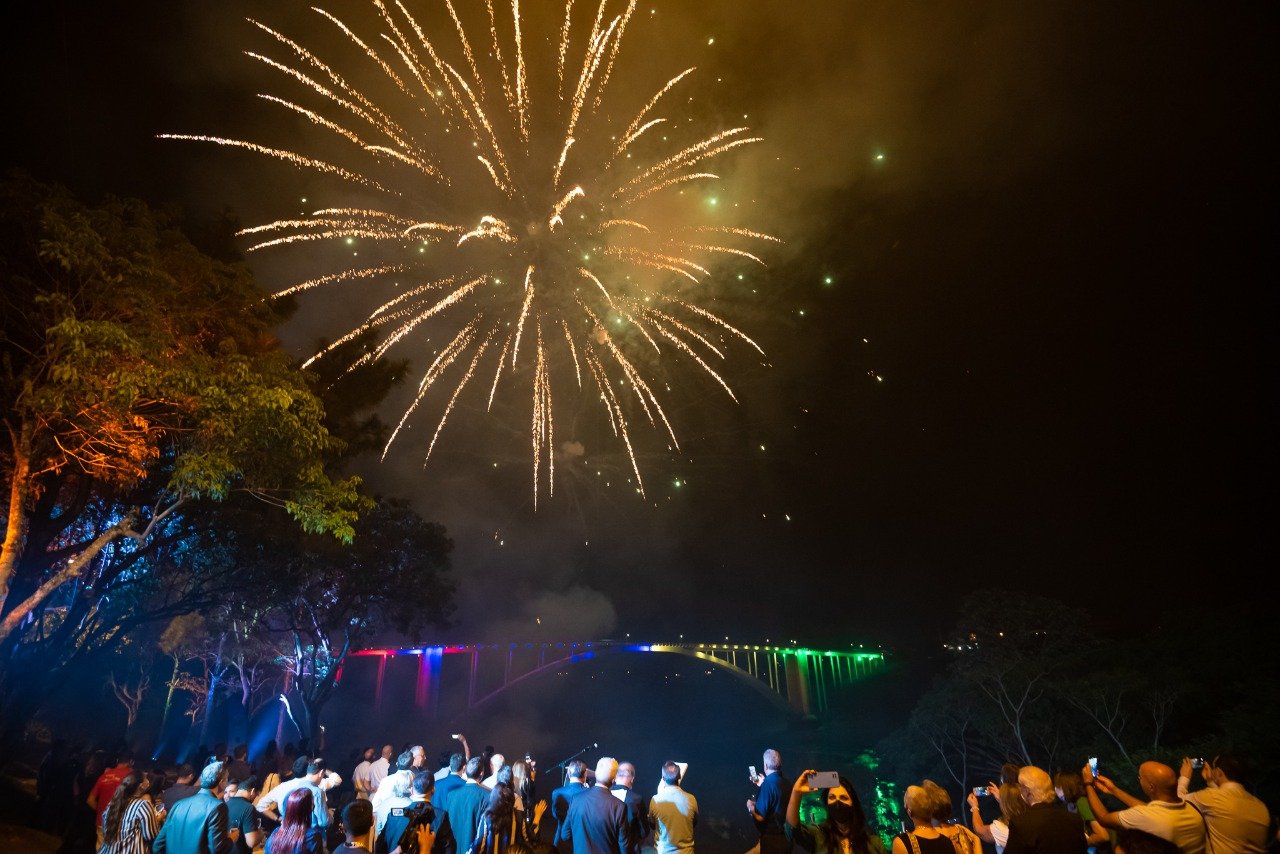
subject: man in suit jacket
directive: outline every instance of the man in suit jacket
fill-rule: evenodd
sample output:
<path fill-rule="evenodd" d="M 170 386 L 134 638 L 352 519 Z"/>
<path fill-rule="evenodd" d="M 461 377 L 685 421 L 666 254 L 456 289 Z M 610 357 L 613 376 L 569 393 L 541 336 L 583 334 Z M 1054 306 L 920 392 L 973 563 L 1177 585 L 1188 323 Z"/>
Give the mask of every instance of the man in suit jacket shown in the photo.
<path fill-rule="evenodd" d="M 228 810 L 226 804 L 216 793 L 221 792 L 227 777 L 223 762 L 213 762 L 205 767 L 200 776 L 200 792 L 177 802 L 169 813 L 153 843 L 152 854 L 231 854 L 232 842 L 228 835 Z"/>
<path fill-rule="evenodd" d="M 490 791 L 480 784 L 487 770 L 482 757 L 473 755 L 465 765 L 466 783 L 450 792 L 443 806 L 447 816 L 442 826 L 451 837 L 456 851 L 463 854 L 469 850 L 475 838 L 481 816 L 488 802 Z"/>
<path fill-rule="evenodd" d="M 567 778 L 565 785 L 558 787 L 552 792 L 549 802 L 549 811 L 555 818 L 557 830 L 564 823 L 570 803 L 572 799 L 588 790 L 588 785 L 585 780 L 586 767 L 581 760 L 571 760 L 565 767 Z"/>
<path fill-rule="evenodd" d="M 627 807 L 609 791 L 618 769 L 618 762 L 610 757 L 603 757 L 598 761 L 595 771 L 595 785 L 583 793 L 572 798 L 564 822 L 558 826 L 554 845 L 562 852 L 571 851 L 575 854 L 625 854 L 632 849 L 632 840 L 627 818 Z"/>
<path fill-rule="evenodd" d="M 616 778 L 611 790 L 615 797 L 622 801 L 627 808 L 627 819 L 632 846 L 628 849 L 628 854 L 639 854 L 642 843 L 649 836 L 648 811 L 647 806 L 639 794 L 634 791 L 635 767 L 631 762 L 621 762 L 618 767 Z"/>

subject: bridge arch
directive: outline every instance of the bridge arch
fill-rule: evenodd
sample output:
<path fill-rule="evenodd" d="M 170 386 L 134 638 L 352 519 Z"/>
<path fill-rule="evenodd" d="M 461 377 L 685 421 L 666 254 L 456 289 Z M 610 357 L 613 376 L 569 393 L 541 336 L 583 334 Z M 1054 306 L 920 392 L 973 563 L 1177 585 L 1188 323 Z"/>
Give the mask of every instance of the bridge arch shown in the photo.
<path fill-rule="evenodd" d="M 566 665 L 604 655 L 654 653 L 674 654 L 712 665 L 744 682 L 780 709 L 804 717 L 813 717 L 826 710 L 829 691 L 884 669 L 884 653 L 860 649 L 848 651 L 746 644 L 677 642 L 645 644 L 607 641 L 509 644 L 469 644 L 398 649 L 375 649 L 353 652 L 351 657 L 379 657 L 374 700 L 380 708 L 387 659 L 402 656 L 419 656 L 414 704 L 436 710 L 440 688 L 440 666 L 443 655 L 468 655 L 470 660 L 467 709 L 483 706 L 510 688 Z M 506 655 L 502 678 L 496 688 L 482 689 L 478 675 L 482 656 L 487 660 Z M 517 652 L 525 656 L 536 651 L 537 662 L 517 669 L 514 665 Z"/>

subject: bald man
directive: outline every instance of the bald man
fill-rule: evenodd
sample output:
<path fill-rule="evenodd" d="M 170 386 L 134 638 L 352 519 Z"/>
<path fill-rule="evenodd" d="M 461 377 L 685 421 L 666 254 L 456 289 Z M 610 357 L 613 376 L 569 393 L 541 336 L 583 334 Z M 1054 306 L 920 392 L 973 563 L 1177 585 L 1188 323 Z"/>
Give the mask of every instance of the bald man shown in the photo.
<path fill-rule="evenodd" d="M 1035 766 L 1024 766 L 1019 770 L 1017 780 L 1022 799 L 1029 805 L 1026 811 L 1010 819 L 1008 839 L 1003 854 L 1084 854 L 1087 850 L 1083 821 L 1079 816 L 1070 812 L 1058 801 L 1051 776 L 1044 770 Z"/>
<path fill-rule="evenodd" d="M 1207 847 L 1207 830 L 1205 822 L 1198 810 L 1177 796 L 1177 775 L 1171 767 L 1163 763 L 1148 760 L 1139 767 L 1138 782 L 1148 801 L 1143 801 L 1119 789 L 1109 778 L 1093 775 L 1090 766 L 1086 764 L 1082 773 L 1088 799 L 1098 823 L 1109 829 L 1131 828 L 1145 831 L 1175 844 L 1183 854 L 1205 854 Z M 1112 812 L 1103 804 L 1100 794 L 1108 794 L 1125 804 L 1126 809 Z"/>

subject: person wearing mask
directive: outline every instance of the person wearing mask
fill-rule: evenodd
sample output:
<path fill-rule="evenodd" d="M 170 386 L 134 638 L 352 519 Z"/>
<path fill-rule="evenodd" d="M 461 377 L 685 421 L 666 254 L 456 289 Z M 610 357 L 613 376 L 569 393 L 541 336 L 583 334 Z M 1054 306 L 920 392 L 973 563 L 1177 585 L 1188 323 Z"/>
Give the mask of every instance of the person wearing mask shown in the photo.
<path fill-rule="evenodd" d="M 797 779 L 790 793 L 787 806 L 785 831 L 790 841 L 809 854 L 884 854 L 884 847 L 879 837 L 869 832 L 865 814 L 856 791 L 845 777 L 839 776 L 839 785 L 824 790 L 812 788 L 809 781 L 816 771 L 807 768 Z M 826 818 L 820 824 L 805 824 L 800 821 L 800 803 L 809 792 L 822 792 L 826 807 Z"/>

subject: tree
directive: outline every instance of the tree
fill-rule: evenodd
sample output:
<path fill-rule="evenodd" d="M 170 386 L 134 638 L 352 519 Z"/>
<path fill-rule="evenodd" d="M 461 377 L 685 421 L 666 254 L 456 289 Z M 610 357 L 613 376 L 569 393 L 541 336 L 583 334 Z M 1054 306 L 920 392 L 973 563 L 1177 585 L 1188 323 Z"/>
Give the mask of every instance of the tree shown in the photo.
<path fill-rule="evenodd" d="M 362 499 L 356 478 L 334 478 L 325 463 L 342 445 L 324 426 L 324 410 L 306 375 L 293 368 L 270 331 L 277 319 L 243 266 L 216 262 L 197 251 L 168 220 L 138 201 L 109 199 L 97 207 L 82 206 L 63 191 L 15 176 L 0 184 L 0 273 L 4 303 L 0 316 L 0 392 L 8 441 L 0 458 L 7 504 L 0 573 L 0 756 L 52 686 L 49 675 L 87 653 L 109 647 L 138 623 L 188 612 L 212 601 L 233 570 L 212 530 L 218 503 L 236 497 L 282 508 L 308 532 L 350 541 Z"/>
<path fill-rule="evenodd" d="M 337 674 L 351 651 L 386 630 L 416 641 L 427 625 L 445 627 L 453 606 L 454 583 L 445 576 L 452 544 L 441 525 L 426 522 L 404 502 L 382 499 L 357 522 L 355 539 L 349 545 L 306 534 L 291 544 L 279 539 L 257 552 L 263 587 L 276 585 L 268 598 L 277 603 L 264 625 L 278 641 L 279 658 L 289 675 L 289 683 L 301 701 L 303 714 L 298 726 L 313 740 L 319 735 L 320 716 L 336 685 Z"/>

